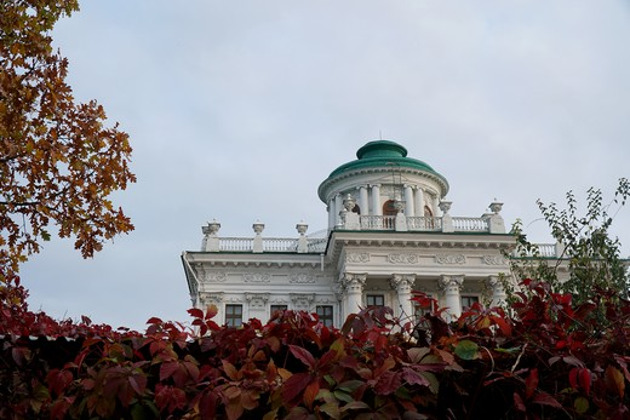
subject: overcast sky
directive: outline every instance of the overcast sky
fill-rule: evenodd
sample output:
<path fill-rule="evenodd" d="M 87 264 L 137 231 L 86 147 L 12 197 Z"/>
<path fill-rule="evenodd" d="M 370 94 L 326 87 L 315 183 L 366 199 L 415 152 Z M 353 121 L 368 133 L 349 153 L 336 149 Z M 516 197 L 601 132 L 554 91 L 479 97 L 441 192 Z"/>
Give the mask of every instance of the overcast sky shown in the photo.
<path fill-rule="evenodd" d="M 508 224 L 521 217 L 535 241 L 551 242 L 534 201 L 561 202 L 570 188 L 581 196 L 589 186 L 601 187 L 610 198 L 619 178 L 629 176 L 630 140 L 630 2 L 621 0 L 499 1 L 358 0 L 354 1 L 237 1 L 83 0 L 81 12 L 60 22 L 54 34 L 57 45 L 70 61 L 70 81 L 78 100 L 98 99 L 112 120 L 130 134 L 134 151 L 132 167 L 139 182 L 115 196 L 137 226 L 135 231 L 110 243 L 93 260 L 82 260 L 69 241 L 53 240 L 22 269 L 23 282 L 31 291 L 30 305 L 56 317 L 88 315 L 95 321 L 142 329 L 149 316 L 186 321 L 190 300 L 179 254 L 185 250 L 199 250 L 202 224 L 214 217 L 222 223 L 222 236 L 250 236 L 256 218 L 266 223 L 265 236 L 295 236 L 295 223 L 305 219 L 311 232 L 326 228 L 327 214 L 316 193 L 318 185 L 339 165 L 354 159 L 357 148 L 381 136 L 407 146 L 409 156 L 425 161 L 449 180 L 453 216 L 480 216 L 495 197 L 506 204 L 502 213 Z M 613 231 L 625 243 L 624 254 L 630 254 L 630 208 L 619 211 Z"/>

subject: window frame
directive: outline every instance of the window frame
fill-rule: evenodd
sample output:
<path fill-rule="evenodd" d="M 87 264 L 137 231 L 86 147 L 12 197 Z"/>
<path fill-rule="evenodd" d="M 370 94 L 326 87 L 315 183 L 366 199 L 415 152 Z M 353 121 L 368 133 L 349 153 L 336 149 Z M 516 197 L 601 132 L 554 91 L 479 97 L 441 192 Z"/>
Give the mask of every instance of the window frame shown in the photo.
<path fill-rule="evenodd" d="M 320 322 L 325 326 L 330 328 L 334 326 L 334 309 L 333 305 L 316 305 L 316 313 Z M 327 314 L 326 311 L 328 309 L 330 310 L 330 314 Z M 322 313 L 320 313 L 320 309 L 322 309 Z"/>
<path fill-rule="evenodd" d="M 382 307 L 386 306 L 385 303 L 385 295 L 383 294 L 366 294 L 366 306 L 369 307 Z M 371 297 L 373 301 L 377 298 L 379 298 L 382 300 L 382 304 L 378 304 L 376 303 L 370 304 L 369 301 Z"/>
<path fill-rule="evenodd" d="M 225 304 L 225 325 L 234 328 L 238 328 L 242 326 L 243 322 L 243 304 Z M 237 314 L 234 310 L 238 308 L 239 310 Z"/>

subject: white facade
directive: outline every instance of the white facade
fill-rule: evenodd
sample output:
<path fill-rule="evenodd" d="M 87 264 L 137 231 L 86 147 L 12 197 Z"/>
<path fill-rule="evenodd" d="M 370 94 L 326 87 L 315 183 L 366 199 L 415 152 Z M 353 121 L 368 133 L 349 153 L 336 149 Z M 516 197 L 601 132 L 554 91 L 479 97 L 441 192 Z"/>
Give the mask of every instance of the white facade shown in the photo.
<path fill-rule="evenodd" d="M 368 143 L 357 152 L 357 159 L 337 168 L 318 188 L 319 197 L 328 207 L 328 229 L 324 235 L 309 238 L 306 233 L 308 226 L 302 223 L 295 226 L 299 234 L 293 238 L 265 238 L 263 223 L 253 224 L 254 236 L 247 238 L 219 237 L 220 224 L 214 220 L 202 228 L 204 236 L 201 250 L 183 252 L 182 259 L 193 304 L 202 308 L 214 303 L 219 309 L 218 319 L 233 326 L 252 317 L 267 321 L 274 309 L 304 310 L 317 313 L 329 324 L 340 326 L 347 315 L 369 305 L 385 305 L 393 308 L 395 315 L 409 320 L 417 311 L 429 308 L 415 308 L 410 300 L 414 289 L 431 295 L 454 316 L 460 315 L 463 307 L 477 300 L 498 303 L 506 299 L 502 279 L 509 279 L 509 260 L 505 257 L 515 245 L 514 237 L 507 233 L 500 213 L 502 203 L 490 203 L 491 212 L 478 217 L 454 217 L 449 214 L 451 203 L 444 200 L 449 187 L 445 178 L 423 162 L 407 157 L 405 148 L 393 142 L 381 140 Z M 548 246 L 540 250 L 555 258 L 555 252 Z"/>

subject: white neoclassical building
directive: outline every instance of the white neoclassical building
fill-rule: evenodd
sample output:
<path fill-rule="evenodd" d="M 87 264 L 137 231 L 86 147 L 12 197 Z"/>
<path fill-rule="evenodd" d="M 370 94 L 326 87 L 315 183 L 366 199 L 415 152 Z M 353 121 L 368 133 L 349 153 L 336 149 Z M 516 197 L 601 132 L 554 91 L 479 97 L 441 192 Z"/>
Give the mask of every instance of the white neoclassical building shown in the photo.
<path fill-rule="evenodd" d="M 307 224 L 298 223 L 296 238 L 272 238 L 264 236 L 264 223 L 254 223 L 254 237 L 223 237 L 219 235 L 220 223 L 213 221 L 202 227 L 203 235 L 201 250 L 183 252 L 182 261 L 192 301 L 197 308 L 214 303 L 219 309 L 218 320 L 236 327 L 249 318 L 268 319 L 275 310 L 290 309 L 314 312 L 328 325 L 340 326 L 347 315 L 369 305 L 385 305 L 393 308 L 395 315 L 406 318 L 431 308 L 416 308 L 410 299 L 414 290 L 423 291 L 436 299 L 455 316 L 475 301 L 500 302 L 505 298 L 502 278 L 509 278 L 509 260 L 505 257 L 515 245 L 514 236 L 508 233 L 501 212 L 502 203 L 490 202 L 490 212 L 477 217 L 456 217 L 449 214 L 451 203 L 445 200 L 449 187 L 447 180 L 426 163 L 409 157 L 404 147 L 392 141 L 380 140 L 367 143 L 357 151 L 357 159 L 337 167 L 318 187 L 319 198 L 327 205 L 328 227 L 323 234 L 307 235 Z M 543 245 L 540 249 L 543 256 L 556 257 L 554 245 Z"/>

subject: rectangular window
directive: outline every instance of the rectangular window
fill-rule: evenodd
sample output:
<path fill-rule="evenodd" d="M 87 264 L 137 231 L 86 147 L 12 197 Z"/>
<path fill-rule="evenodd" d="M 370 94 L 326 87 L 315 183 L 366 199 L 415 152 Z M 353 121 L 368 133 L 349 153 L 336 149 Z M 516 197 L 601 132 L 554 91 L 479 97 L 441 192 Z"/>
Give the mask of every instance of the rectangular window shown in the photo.
<path fill-rule="evenodd" d="M 242 324 L 243 310 L 242 305 L 238 304 L 228 304 L 225 308 L 225 322 L 228 327 L 240 327 Z"/>
<path fill-rule="evenodd" d="M 462 310 L 466 310 L 470 308 L 474 303 L 478 303 L 479 302 L 479 298 L 478 296 L 470 295 L 463 295 L 461 298 Z"/>
<path fill-rule="evenodd" d="M 334 325 L 333 318 L 333 306 L 327 305 L 317 305 L 316 308 L 316 313 L 318 316 L 320 321 L 327 327 L 331 327 Z"/>
<path fill-rule="evenodd" d="M 384 306 L 384 295 L 367 295 L 366 298 L 366 305 L 369 306 Z"/>
<path fill-rule="evenodd" d="M 289 308 L 288 307 L 287 305 L 271 305 L 270 308 L 270 315 L 272 315 L 272 317 L 275 313 L 280 311 L 281 312 L 285 311 Z"/>

